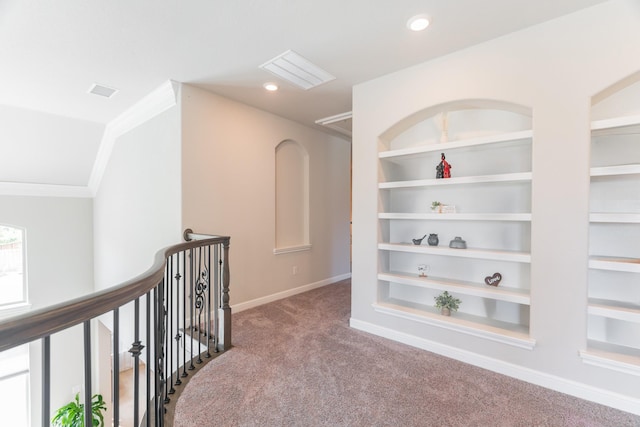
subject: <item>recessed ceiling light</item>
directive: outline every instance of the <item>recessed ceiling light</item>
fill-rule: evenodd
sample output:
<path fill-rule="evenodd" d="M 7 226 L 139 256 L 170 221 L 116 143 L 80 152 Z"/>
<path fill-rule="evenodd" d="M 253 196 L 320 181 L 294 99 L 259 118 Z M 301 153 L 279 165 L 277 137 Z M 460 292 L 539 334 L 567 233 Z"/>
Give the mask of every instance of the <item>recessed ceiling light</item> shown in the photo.
<path fill-rule="evenodd" d="M 271 92 L 279 90 L 278 89 L 278 85 L 274 83 L 270 82 L 266 82 L 268 83 L 264 83 L 263 86 L 266 90 Z"/>
<path fill-rule="evenodd" d="M 428 16 L 424 14 L 420 14 L 412 17 L 407 22 L 407 26 L 410 30 L 415 31 L 421 31 L 427 28 L 430 24 L 430 20 Z"/>
<path fill-rule="evenodd" d="M 113 96 L 118 90 L 114 88 L 108 87 L 100 84 L 94 83 L 90 89 L 89 89 L 88 93 L 109 98 Z"/>

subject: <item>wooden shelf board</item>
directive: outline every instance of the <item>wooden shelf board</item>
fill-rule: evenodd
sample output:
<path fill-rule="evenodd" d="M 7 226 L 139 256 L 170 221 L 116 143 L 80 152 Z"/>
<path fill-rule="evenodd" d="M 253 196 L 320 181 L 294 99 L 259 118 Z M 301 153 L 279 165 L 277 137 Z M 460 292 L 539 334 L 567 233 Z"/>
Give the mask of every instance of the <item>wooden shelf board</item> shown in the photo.
<path fill-rule="evenodd" d="M 530 337 L 526 326 L 509 324 L 463 313 L 457 312 L 450 316 L 443 316 L 434 309 L 420 309 L 406 306 L 396 301 L 380 302 L 373 304 L 373 308 L 378 312 L 419 322 L 498 342 L 530 350 L 535 347 L 535 340 Z"/>
<path fill-rule="evenodd" d="M 640 174 L 640 164 L 628 164 L 626 165 L 607 166 L 599 167 L 592 167 L 590 170 L 591 177 L 603 177 L 612 176 L 627 175 Z"/>
<path fill-rule="evenodd" d="M 383 151 L 379 153 L 379 159 L 395 159 L 411 157 L 418 157 L 428 153 L 467 147 L 487 145 L 504 142 L 524 140 L 532 138 L 532 130 L 521 131 L 488 136 L 448 142 L 444 143 L 425 144 L 414 147 L 392 150 Z"/>
<path fill-rule="evenodd" d="M 640 306 L 632 304 L 627 304 L 619 302 L 599 299 L 590 299 L 588 305 L 588 314 L 621 320 L 629 322 L 640 323 Z"/>
<path fill-rule="evenodd" d="M 497 250 L 479 249 L 470 248 L 464 249 L 456 249 L 445 246 L 438 246 L 416 245 L 405 243 L 378 243 L 378 249 L 382 250 L 402 252 L 418 253 L 445 256 L 480 259 L 529 263 L 531 259 L 530 253 L 526 252 Z"/>
<path fill-rule="evenodd" d="M 580 351 L 580 355 L 585 363 L 633 375 L 640 376 L 640 349 L 636 349 L 619 345 L 592 340 L 588 340 L 587 349 Z"/>
<path fill-rule="evenodd" d="M 440 179 L 433 179 L 413 180 L 399 181 L 383 182 L 379 183 L 379 189 L 385 189 L 419 187 L 450 185 L 474 184 L 483 183 L 515 182 L 524 181 L 531 181 L 532 176 L 531 172 L 519 172 L 513 173 L 478 176 L 459 177 Z"/>
<path fill-rule="evenodd" d="M 404 273 L 390 272 L 388 273 L 378 273 L 378 279 L 381 280 L 406 285 L 441 290 L 445 290 L 456 293 L 526 305 L 530 305 L 530 298 L 528 290 L 505 287 L 495 287 L 473 282 L 459 281 L 435 277 L 431 276 L 427 277 L 420 277 L 417 275 L 411 275 Z"/>
<path fill-rule="evenodd" d="M 531 213 L 379 213 L 379 219 L 393 219 L 416 220 L 460 221 L 523 221 L 521 222 L 531 221 Z"/>
<path fill-rule="evenodd" d="M 589 268 L 594 269 L 615 271 L 628 272 L 640 273 L 640 259 L 634 258 L 611 257 L 591 256 L 589 262 Z"/>
<path fill-rule="evenodd" d="M 591 213 L 589 218 L 590 222 L 597 223 L 640 223 L 640 214 L 636 213 Z"/>

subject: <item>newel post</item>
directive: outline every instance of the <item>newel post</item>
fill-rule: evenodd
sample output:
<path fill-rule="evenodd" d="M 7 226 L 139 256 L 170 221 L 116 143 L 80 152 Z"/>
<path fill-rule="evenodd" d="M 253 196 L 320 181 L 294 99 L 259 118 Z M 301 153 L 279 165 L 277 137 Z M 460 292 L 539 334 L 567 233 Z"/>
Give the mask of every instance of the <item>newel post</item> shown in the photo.
<path fill-rule="evenodd" d="M 219 316 L 221 320 L 218 333 L 220 338 L 219 343 L 221 350 L 227 350 L 231 348 L 231 308 L 229 304 L 229 291 L 230 279 L 229 256 L 229 238 L 223 244 L 222 286 L 221 305 Z"/>

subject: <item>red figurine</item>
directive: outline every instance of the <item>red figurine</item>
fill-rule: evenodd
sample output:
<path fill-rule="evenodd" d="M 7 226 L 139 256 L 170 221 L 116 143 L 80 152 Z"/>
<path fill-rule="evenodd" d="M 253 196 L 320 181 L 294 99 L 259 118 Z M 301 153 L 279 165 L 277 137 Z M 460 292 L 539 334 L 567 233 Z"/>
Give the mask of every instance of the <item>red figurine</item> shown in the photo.
<path fill-rule="evenodd" d="M 450 170 L 452 166 L 445 160 L 445 154 L 441 152 L 441 161 L 437 167 L 437 173 L 436 178 L 451 178 L 451 174 Z"/>

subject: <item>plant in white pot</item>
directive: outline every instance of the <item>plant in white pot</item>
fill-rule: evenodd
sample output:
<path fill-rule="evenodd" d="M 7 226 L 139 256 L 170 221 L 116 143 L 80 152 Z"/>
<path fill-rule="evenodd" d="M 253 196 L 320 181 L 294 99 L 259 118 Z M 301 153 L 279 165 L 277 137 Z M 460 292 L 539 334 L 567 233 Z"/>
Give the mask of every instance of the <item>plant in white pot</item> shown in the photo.
<path fill-rule="evenodd" d="M 450 315 L 452 311 L 457 311 L 461 302 L 461 300 L 453 296 L 446 291 L 433 298 L 436 302 L 435 307 L 441 309 L 441 314 L 448 316 Z"/>

